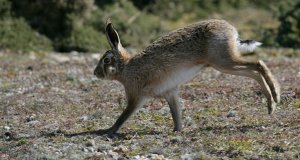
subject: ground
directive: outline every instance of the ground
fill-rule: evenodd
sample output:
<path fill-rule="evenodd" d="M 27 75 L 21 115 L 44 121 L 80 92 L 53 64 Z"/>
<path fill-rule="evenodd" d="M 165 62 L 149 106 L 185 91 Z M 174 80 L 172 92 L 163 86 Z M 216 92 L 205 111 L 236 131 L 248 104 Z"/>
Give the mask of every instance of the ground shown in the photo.
<path fill-rule="evenodd" d="M 234 76 L 221 73 L 209 67 L 205 68 L 192 80 L 180 87 L 180 95 L 182 103 L 184 103 L 183 114 L 184 127 L 182 132 L 172 132 L 173 127 L 171 115 L 164 99 L 156 99 L 149 102 L 128 120 L 118 134 L 112 135 L 101 135 L 88 134 L 69 136 L 71 134 L 107 128 L 112 125 L 126 106 L 125 91 L 120 83 L 113 81 L 99 80 L 92 74 L 100 54 L 79 54 L 75 53 L 67 54 L 50 53 L 39 54 L 35 53 L 21 54 L 6 52 L 0 52 L 0 147 L 0 159 L 133 159 L 226 159 L 230 158 L 241 159 L 300 159 L 300 52 L 290 49 L 259 49 L 255 55 L 249 55 L 244 58 L 253 59 L 262 58 L 280 83 L 282 92 L 282 101 L 273 115 L 267 115 L 266 99 L 262 94 L 257 83 L 248 78 Z"/>

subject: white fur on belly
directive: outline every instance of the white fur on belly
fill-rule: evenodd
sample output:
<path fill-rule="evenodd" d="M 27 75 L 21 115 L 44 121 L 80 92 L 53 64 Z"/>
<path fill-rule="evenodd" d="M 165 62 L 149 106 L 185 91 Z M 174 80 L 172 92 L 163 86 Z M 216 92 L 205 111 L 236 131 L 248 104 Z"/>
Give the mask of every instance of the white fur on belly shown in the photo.
<path fill-rule="evenodd" d="M 196 76 L 198 72 L 202 69 L 202 65 L 198 65 L 200 66 L 197 66 L 189 68 L 182 68 L 173 72 L 161 83 L 156 86 L 155 87 L 154 92 L 156 95 L 160 95 L 165 92 L 176 87 L 177 86 L 190 80 Z"/>

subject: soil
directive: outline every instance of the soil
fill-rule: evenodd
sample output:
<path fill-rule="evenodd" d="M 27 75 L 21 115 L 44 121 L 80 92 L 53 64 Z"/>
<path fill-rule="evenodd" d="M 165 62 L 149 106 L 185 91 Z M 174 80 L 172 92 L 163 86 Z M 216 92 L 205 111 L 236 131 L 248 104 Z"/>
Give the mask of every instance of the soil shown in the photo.
<path fill-rule="evenodd" d="M 109 135 L 85 134 L 80 133 L 94 131 L 110 127 L 126 107 L 126 100 L 123 86 L 118 82 L 98 79 L 92 74 L 100 55 L 98 54 L 81 54 L 75 53 L 67 54 L 51 53 L 43 54 L 33 53 L 23 54 L 0 52 L 0 159 L 212 159 L 216 158 L 227 159 L 235 158 L 254 159 L 300 159 L 300 56 L 299 51 L 295 51 L 291 54 L 285 50 L 267 49 L 260 49 L 257 54 L 244 57 L 251 59 L 263 59 L 281 85 L 281 100 L 274 114 L 268 116 L 266 99 L 261 92 L 258 84 L 252 79 L 224 74 L 209 67 L 205 68 L 192 80 L 180 87 L 181 102 L 184 103 L 183 112 L 183 118 L 184 126 L 182 132 L 173 132 L 173 124 L 170 112 L 166 101 L 162 99 L 154 99 L 149 102 L 129 119 L 117 134 Z"/>

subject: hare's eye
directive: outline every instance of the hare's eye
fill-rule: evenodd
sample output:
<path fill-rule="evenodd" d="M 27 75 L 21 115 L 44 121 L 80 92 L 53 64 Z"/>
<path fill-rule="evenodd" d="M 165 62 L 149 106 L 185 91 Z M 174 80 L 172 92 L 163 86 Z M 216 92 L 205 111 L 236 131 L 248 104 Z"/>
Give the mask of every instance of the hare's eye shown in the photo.
<path fill-rule="evenodd" d="M 103 59 L 104 64 L 109 64 L 111 60 L 109 59 L 111 58 L 104 58 L 104 61 Z"/>

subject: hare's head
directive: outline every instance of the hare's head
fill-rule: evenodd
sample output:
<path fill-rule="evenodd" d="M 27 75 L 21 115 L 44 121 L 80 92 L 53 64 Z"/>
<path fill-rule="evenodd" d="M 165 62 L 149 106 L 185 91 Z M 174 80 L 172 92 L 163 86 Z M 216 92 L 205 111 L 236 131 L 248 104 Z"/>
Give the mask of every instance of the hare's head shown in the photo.
<path fill-rule="evenodd" d="M 108 41 L 112 49 L 107 51 L 106 52 L 99 61 L 97 66 L 94 71 L 94 73 L 98 78 L 113 79 L 114 79 L 121 73 L 125 63 L 129 60 L 129 55 L 125 49 L 121 45 L 119 36 L 117 32 L 114 28 L 110 20 L 108 18 L 106 25 L 106 33 Z"/>

